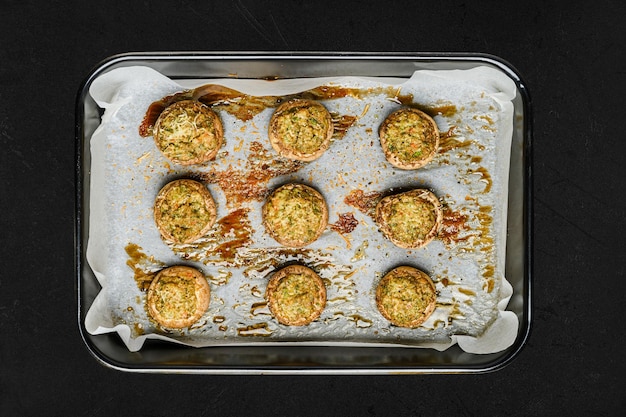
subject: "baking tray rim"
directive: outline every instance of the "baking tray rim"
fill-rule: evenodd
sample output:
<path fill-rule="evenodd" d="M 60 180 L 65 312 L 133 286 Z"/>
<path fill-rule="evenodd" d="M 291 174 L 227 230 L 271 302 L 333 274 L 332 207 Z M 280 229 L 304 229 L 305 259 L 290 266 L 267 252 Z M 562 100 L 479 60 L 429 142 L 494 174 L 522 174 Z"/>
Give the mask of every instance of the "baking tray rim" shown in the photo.
<path fill-rule="evenodd" d="M 241 52 L 225 51 L 180 51 L 164 52 L 132 52 L 113 55 L 103 60 L 92 69 L 80 85 L 76 96 L 75 151 L 75 196 L 74 229 L 75 245 L 74 268 L 76 273 L 75 290 L 77 305 L 77 317 L 80 336 L 88 351 L 101 365 L 118 371 L 148 373 L 231 374 L 428 374 L 486 373 L 502 369 L 518 357 L 530 336 L 532 317 L 532 276 L 533 266 L 532 251 L 533 231 L 532 123 L 531 100 L 527 85 L 517 70 L 508 62 L 497 56 L 484 53 L 438 52 L 270 52 L 245 51 Z M 85 168 L 83 163 L 85 148 L 84 119 L 84 109 L 89 87 L 96 78 L 119 65 L 123 65 L 136 60 L 159 62 L 169 61 L 232 60 L 277 61 L 281 60 L 340 61 L 354 60 L 435 62 L 440 61 L 458 61 L 473 64 L 486 64 L 496 67 L 513 80 L 520 95 L 523 114 L 522 141 L 522 180 L 523 186 L 522 233 L 524 257 L 523 262 L 523 278 L 524 302 L 518 335 L 514 343 L 502 352 L 496 353 L 499 358 L 476 365 L 462 365 L 458 364 L 369 367 L 364 365 L 321 366 L 274 364 L 258 366 L 229 365 L 223 366 L 172 365 L 152 364 L 148 366 L 122 362 L 109 356 L 99 347 L 94 338 L 108 335 L 91 335 L 85 329 L 84 320 L 88 307 L 83 305 L 83 272 L 85 267 L 89 268 L 85 258 L 85 242 L 83 220 L 85 204 Z M 205 347 L 194 350 L 212 350 L 220 347 Z M 341 349 L 355 349 L 350 346 Z M 109 337 L 119 337 L 110 333 Z"/>

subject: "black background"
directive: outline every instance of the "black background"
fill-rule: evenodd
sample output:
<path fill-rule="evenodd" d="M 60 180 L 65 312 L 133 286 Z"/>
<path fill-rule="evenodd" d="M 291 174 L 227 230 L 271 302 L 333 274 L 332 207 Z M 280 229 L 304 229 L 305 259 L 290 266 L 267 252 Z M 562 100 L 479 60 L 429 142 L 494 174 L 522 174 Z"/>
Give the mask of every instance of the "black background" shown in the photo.
<path fill-rule="evenodd" d="M 0 4 L 0 237 L 0 416 L 22 416 L 306 415 L 405 416 L 562 415 L 619 416 L 624 408 L 624 267 L 625 206 L 624 201 L 624 126 L 626 3 L 617 0 L 588 2 L 414 1 L 333 2 L 319 1 L 272 2 L 268 1 L 103 1 L 99 2 L 2 0 Z M 84 346 L 77 327 L 74 264 L 74 149 L 75 97 L 81 82 L 100 61 L 117 53 L 145 51 L 292 51 L 480 52 L 498 55 L 516 67 L 530 88 L 534 122 L 534 320 L 528 344 L 511 364 L 496 372 L 478 375 L 352 376 L 220 376 L 131 374 L 108 369 L 95 361 Z"/>

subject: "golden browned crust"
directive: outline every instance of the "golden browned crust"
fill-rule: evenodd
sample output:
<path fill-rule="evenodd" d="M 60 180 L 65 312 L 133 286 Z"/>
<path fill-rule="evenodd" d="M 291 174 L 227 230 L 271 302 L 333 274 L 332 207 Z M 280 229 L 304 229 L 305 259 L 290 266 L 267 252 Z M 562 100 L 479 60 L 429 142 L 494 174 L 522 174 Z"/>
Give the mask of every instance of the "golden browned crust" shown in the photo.
<path fill-rule="evenodd" d="M 204 275 L 196 269 L 188 266 L 173 266 L 161 270 L 153 280 L 148 290 L 147 301 L 148 311 L 151 317 L 160 325 L 167 328 L 178 329 L 188 327 L 200 319 L 208 308 L 210 300 L 210 287 Z"/>
<path fill-rule="evenodd" d="M 436 122 L 427 114 L 417 109 L 411 108 L 402 108 L 389 115 L 379 128 L 379 134 L 380 142 L 387 160 L 395 167 L 408 170 L 421 168 L 433 159 L 439 146 L 440 136 Z"/>
<path fill-rule="evenodd" d="M 326 288 L 321 278 L 310 268 L 300 265 L 290 265 L 274 273 L 267 286 L 266 297 L 270 311 L 279 323 L 292 326 L 300 326 L 307 325 L 318 318 L 326 306 Z"/>
<path fill-rule="evenodd" d="M 217 209 L 214 201 L 208 189 L 202 184 L 196 181 L 188 179 L 179 179 L 166 184 L 159 192 L 155 200 L 154 209 L 154 217 L 157 228 L 165 240 L 175 243 L 190 243 L 195 241 L 206 234 L 216 221 Z"/>
<path fill-rule="evenodd" d="M 400 266 L 387 273 L 379 282 L 376 289 L 376 305 L 381 314 L 394 325 L 402 327 L 415 328 L 421 325 L 432 313 L 436 306 L 436 290 L 433 282 L 427 274 L 415 268 L 407 266 Z"/>
<path fill-rule="evenodd" d="M 375 218 L 383 234 L 397 246 L 403 248 L 419 248 L 425 246 L 437 236 L 439 228 L 442 222 L 443 215 L 439 201 L 433 193 L 424 189 L 417 189 L 385 197 L 376 206 Z"/>
<path fill-rule="evenodd" d="M 313 100 L 294 99 L 281 104 L 275 111 L 270 120 L 268 132 L 270 142 L 272 146 L 280 155 L 290 159 L 305 161 L 311 161 L 317 159 L 328 149 L 334 129 L 331 115 L 323 105 Z"/>
<path fill-rule="evenodd" d="M 328 224 L 328 209 L 324 198 L 318 191 L 306 185 L 293 183 L 284 185 L 275 190 L 267 199 L 262 209 L 263 225 L 272 238 L 284 246 L 293 247 L 302 247 L 310 244 L 319 238 Z"/>
<path fill-rule="evenodd" d="M 214 159 L 223 143 L 223 127 L 220 119 L 217 114 L 207 106 L 194 100 L 183 100 L 170 105 L 161 113 L 156 122 L 153 131 L 153 136 L 157 147 L 170 161 L 183 165 L 190 165 L 201 164 L 207 161 Z"/>

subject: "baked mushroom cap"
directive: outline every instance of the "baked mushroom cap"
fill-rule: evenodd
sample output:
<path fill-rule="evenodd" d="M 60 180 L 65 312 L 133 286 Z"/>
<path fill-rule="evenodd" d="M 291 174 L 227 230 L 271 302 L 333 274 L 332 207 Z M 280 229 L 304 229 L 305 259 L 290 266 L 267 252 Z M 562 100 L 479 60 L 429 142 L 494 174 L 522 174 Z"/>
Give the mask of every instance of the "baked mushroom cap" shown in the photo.
<path fill-rule="evenodd" d="M 397 246 L 403 248 L 419 248 L 425 246 L 437 236 L 443 216 L 439 200 L 433 193 L 425 189 L 417 189 L 385 197 L 376 206 L 375 218 L 383 234 Z"/>
<path fill-rule="evenodd" d="M 267 285 L 266 296 L 269 309 L 278 322 L 285 325 L 296 326 L 307 325 L 318 318 L 321 314 L 326 304 L 326 288 L 321 278 L 311 269 L 302 265 L 291 265 L 281 269 L 274 274 Z"/>
<path fill-rule="evenodd" d="M 379 282 L 376 289 L 376 305 L 381 314 L 394 325 L 402 327 L 415 328 L 421 325 L 432 313 L 436 306 L 436 290 L 433 282 L 427 274 L 415 268 L 408 266 L 400 266 L 387 273 Z"/>
<path fill-rule="evenodd" d="M 200 319 L 207 309 L 210 301 L 210 287 L 204 275 L 197 269 L 187 266 L 173 266 L 161 270 L 153 280 L 148 290 L 147 301 L 149 314 L 155 321 L 163 327 L 177 329 L 188 327 Z"/>
<path fill-rule="evenodd" d="M 417 109 L 411 108 L 401 108 L 388 116 L 379 128 L 379 134 L 380 142 L 386 158 L 395 167 L 408 170 L 421 168 L 433 159 L 439 147 L 440 135 L 436 122 L 427 114 Z"/>
<path fill-rule="evenodd" d="M 275 111 L 270 120 L 268 134 L 271 145 L 280 155 L 290 159 L 305 161 L 312 161 L 318 158 L 328 149 L 334 129 L 331 115 L 323 105 L 313 100 L 294 99 L 281 104 Z"/>
<path fill-rule="evenodd" d="M 328 223 L 328 209 L 324 198 L 319 192 L 312 188 L 303 184 L 292 184 L 284 185 L 276 189 L 267 199 L 262 209 L 263 223 L 269 235 L 282 245 L 290 247 L 303 247 L 317 240 L 325 229 Z"/>
<path fill-rule="evenodd" d="M 194 100 L 183 100 L 170 105 L 161 113 L 156 122 L 153 131 L 153 135 L 157 148 L 171 161 L 183 165 L 190 165 L 199 164 L 214 159 L 223 142 L 223 127 L 220 119 L 217 114 L 206 105 Z"/>
<path fill-rule="evenodd" d="M 154 209 L 154 217 L 157 228 L 165 240 L 176 243 L 191 243 L 203 236 L 208 232 L 216 221 L 217 213 L 216 205 L 208 189 L 202 184 L 196 181 L 188 179 L 179 179 L 166 184 L 159 192 L 155 200 Z"/>

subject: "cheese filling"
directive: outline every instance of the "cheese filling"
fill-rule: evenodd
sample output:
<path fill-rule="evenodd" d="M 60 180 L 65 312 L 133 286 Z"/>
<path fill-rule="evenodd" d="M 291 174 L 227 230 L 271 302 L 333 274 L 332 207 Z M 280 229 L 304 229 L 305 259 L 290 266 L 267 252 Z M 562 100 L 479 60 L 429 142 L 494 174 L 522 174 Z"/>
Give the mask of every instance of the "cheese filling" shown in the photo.
<path fill-rule="evenodd" d="M 280 280 L 274 292 L 274 302 L 273 307 L 277 313 L 289 322 L 293 322 L 310 317 L 318 312 L 323 306 L 322 304 L 323 300 L 318 295 L 320 291 L 317 281 L 304 274 L 288 274 Z"/>
<path fill-rule="evenodd" d="M 155 308 L 164 319 L 173 320 L 186 319 L 192 316 L 196 313 L 197 303 L 195 291 L 195 278 L 191 277 L 175 275 L 165 275 L 160 278 L 153 294 Z"/>
<path fill-rule="evenodd" d="M 161 214 L 161 223 L 166 230 L 178 241 L 182 242 L 198 234 L 212 219 L 212 213 L 208 208 L 205 200 L 202 194 L 183 183 L 172 187 L 167 193 L 159 207 Z"/>
<path fill-rule="evenodd" d="M 418 240 L 423 240 L 431 231 L 436 223 L 436 214 L 431 202 L 408 195 L 400 195 L 392 203 L 386 219 L 389 229 L 394 238 L 400 241 L 409 243 Z"/>
<path fill-rule="evenodd" d="M 426 157 L 435 151 L 435 142 L 433 138 L 437 133 L 432 123 L 413 112 L 399 112 L 393 116 L 393 120 L 385 126 L 385 136 L 388 151 L 393 154 L 401 161 L 405 163 L 409 163 Z"/>
<path fill-rule="evenodd" d="M 431 286 L 425 279 L 416 277 L 405 272 L 393 272 L 385 280 L 382 286 L 382 291 L 379 300 L 384 311 L 398 324 L 409 324 L 422 318 L 427 308 L 435 302 L 436 295 Z"/>
<path fill-rule="evenodd" d="M 311 154 L 319 150 L 322 145 L 325 141 L 328 130 L 328 124 L 325 117 L 326 114 L 323 108 L 315 106 L 298 107 L 287 110 L 280 115 L 276 122 L 276 132 L 286 147 L 294 151 L 305 154 Z"/>
<path fill-rule="evenodd" d="M 267 206 L 266 222 L 275 236 L 279 236 L 284 240 L 304 242 L 309 242 L 315 239 L 323 221 L 323 213 L 322 202 L 317 196 L 310 193 L 305 189 L 297 187 L 280 189 L 273 194 Z"/>
<path fill-rule="evenodd" d="M 164 114 L 159 122 L 158 144 L 161 150 L 169 159 L 180 161 L 187 161 L 201 157 L 215 150 L 219 143 L 214 124 L 215 122 L 214 117 L 205 111 L 197 105 L 191 106 L 180 106 Z"/>

